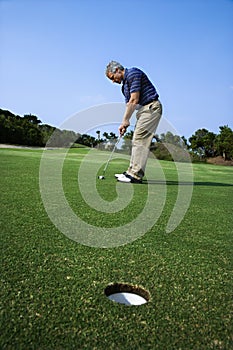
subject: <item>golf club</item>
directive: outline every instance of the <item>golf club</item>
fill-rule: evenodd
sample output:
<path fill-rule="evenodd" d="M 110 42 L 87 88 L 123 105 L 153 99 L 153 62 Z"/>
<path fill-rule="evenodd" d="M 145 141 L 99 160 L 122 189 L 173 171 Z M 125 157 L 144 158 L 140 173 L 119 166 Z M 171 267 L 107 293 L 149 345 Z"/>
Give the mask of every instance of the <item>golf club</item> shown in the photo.
<path fill-rule="evenodd" d="M 103 171 L 103 175 L 99 176 L 98 175 L 98 179 L 102 179 L 101 180 L 105 179 L 105 173 L 110 161 L 111 161 L 114 151 L 115 153 L 116 148 L 120 141 L 122 136 L 120 135 L 117 140 L 112 151 L 106 164 Z"/>

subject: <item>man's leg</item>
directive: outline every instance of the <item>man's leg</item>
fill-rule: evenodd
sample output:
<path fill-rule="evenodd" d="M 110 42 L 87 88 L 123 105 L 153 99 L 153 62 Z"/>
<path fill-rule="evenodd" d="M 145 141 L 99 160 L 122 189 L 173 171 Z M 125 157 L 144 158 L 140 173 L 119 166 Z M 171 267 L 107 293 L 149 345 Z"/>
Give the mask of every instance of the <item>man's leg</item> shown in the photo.
<path fill-rule="evenodd" d="M 151 104 L 144 106 L 138 111 L 137 116 L 137 121 L 132 142 L 132 149 L 130 163 L 127 173 L 137 179 L 141 179 L 144 175 L 150 147 L 153 136 L 156 130 L 160 120 L 162 113 L 162 106 L 159 100 Z"/>

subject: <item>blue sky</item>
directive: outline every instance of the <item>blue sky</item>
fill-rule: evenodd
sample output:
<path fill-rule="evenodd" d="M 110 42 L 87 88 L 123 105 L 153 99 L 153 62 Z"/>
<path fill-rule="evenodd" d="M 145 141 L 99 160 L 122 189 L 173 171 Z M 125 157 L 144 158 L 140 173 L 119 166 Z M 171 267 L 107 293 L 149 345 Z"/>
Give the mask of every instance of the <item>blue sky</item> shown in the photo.
<path fill-rule="evenodd" d="M 0 41 L 1 45 L 0 62 L 0 108 L 7 109 L 22 116 L 29 113 L 36 115 L 45 123 L 59 127 L 67 117 L 93 106 L 115 102 L 124 102 L 119 85 L 112 84 L 105 76 L 105 68 L 108 62 L 113 59 L 119 61 L 126 67 L 136 66 L 144 70 L 158 90 L 164 109 L 164 115 L 180 134 L 188 138 L 200 127 L 218 133 L 220 125 L 228 125 L 233 129 L 233 0 L 102 0 L 0 0 Z M 110 123 L 121 121 L 122 115 L 118 114 Z M 94 123 L 98 125 L 98 114 Z M 82 121 L 80 117 L 80 129 Z"/>

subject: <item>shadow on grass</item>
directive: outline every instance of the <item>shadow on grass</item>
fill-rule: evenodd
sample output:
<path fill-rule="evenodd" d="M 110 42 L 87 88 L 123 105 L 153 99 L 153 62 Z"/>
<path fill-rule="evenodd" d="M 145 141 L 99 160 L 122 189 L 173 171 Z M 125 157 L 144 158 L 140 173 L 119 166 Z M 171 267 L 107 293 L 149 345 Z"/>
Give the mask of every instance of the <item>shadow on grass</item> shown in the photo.
<path fill-rule="evenodd" d="M 147 184 L 164 185 L 172 185 L 176 186 L 180 185 L 184 186 L 188 185 L 187 186 L 193 185 L 191 186 L 203 186 L 222 187 L 233 187 L 233 184 L 222 183 L 214 182 L 185 182 L 173 181 L 147 180 L 143 180 L 143 184 Z"/>

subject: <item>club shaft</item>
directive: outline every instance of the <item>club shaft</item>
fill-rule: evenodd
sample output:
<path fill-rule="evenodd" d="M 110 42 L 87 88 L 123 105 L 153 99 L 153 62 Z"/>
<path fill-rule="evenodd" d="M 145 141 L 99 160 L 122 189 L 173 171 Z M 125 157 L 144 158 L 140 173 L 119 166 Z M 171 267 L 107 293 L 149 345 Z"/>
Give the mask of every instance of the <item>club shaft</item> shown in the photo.
<path fill-rule="evenodd" d="M 104 168 L 103 173 L 104 175 L 105 173 L 109 163 L 111 160 L 117 146 L 120 141 L 121 137 L 122 136 L 118 137 L 118 138 L 111 153 L 109 158 Z"/>

